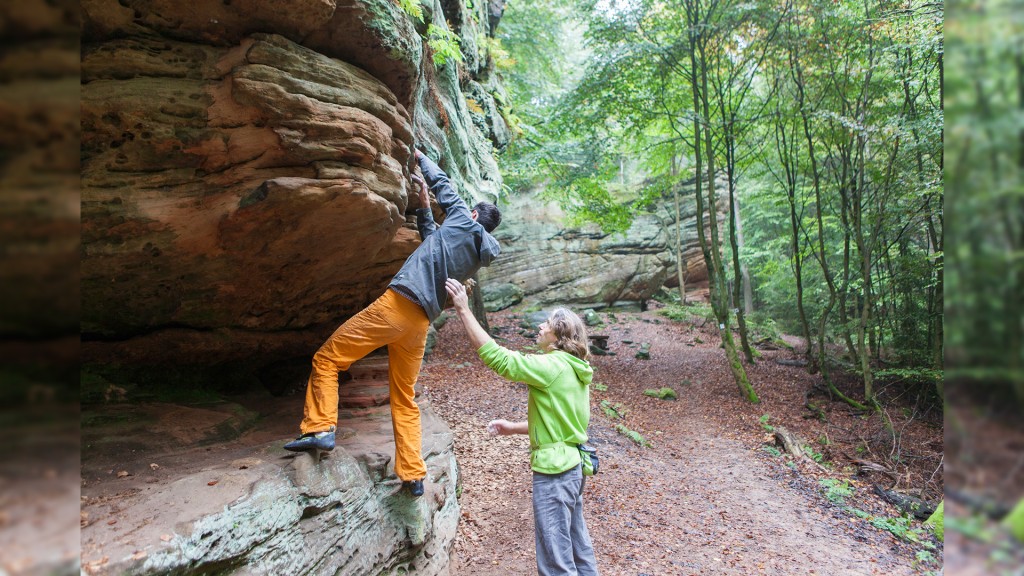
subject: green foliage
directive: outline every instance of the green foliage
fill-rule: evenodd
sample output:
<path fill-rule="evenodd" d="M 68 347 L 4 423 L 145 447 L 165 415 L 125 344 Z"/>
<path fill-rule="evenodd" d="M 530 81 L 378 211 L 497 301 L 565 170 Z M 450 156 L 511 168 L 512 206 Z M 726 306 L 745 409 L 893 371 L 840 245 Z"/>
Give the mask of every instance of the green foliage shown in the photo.
<path fill-rule="evenodd" d="M 914 525 L 913 517 L 896 517 L 876 516 L 862 510 L 845 505 L 843 502 L 855 492 L 846 480 L 825 479 L 820 481 L 821 485 L 826 488 L 825 497 L 835 503 L 847 512 L 859 518 L 866 520 L 874 527 L 891 533 L 895 537 L 924 547 L 930 550 L 935 548 L 934 544 L 928 541 L 927 535 L 923 529 Z"/>
<path fill-rule="evenodd" d="M 421 2 L 421 0 L 399 0 L 399 4 L 401 9 L 419 22 L 423 22 L 423 12 Z"/>
<path fill-rule="evenodd" d="M 512 2 L 507 4 L 496 37 L 507 50 L 513 66 L 502 74 L 511 99 L 507 107 L 509 114 L 506 118 L 515 118 L 514 133 L 518 136 L 499 159 L 505 183 L 515 192 L 529 190 L 579 160 L 577 143 L 569 143 L 550 121 L 558 106 L 561 95 L 573 85 L 584 69 L 578 63 L 584 52 L 578 21 L 572 17 L 576 9 L 574 1 L 553 0 L 549 2 Z"/>
<path fill-rule="evenodd" d="M 504 48 L 501 38 L 494 38 L 482 32 L 477 37 L 477 44 L 480 58 L 484 59 L 489 56 L 493 61 L 495 66 L 498 70 L 507 71 L 512 69 L 516 64 L 515 58 Z"/>
<path fill-rule="evenodd" d="M 664 400 L 676 400 L 677 396 L 676 391 L 669 387 L 663 387 L 660 389 L 648 389 L 644 391 L 644 395 L 655 398 L 658 398 Z"/>
<path fill-rule="evenodd" d="M 642 435 L 630 429 L 624 425 L 618 424 L 615 428 L 617 432 L 631 440 L 639 446 L 644 447 L 650 447 L 651 445 Z"/>
<path fill-rule="evenodd" d="M 820 463 L 824 460 L 823 454 L 816 451 L 808 445 L 804 445 L 803 448 L 804 453 L 815 462 Z"/>
<path fill-rule="evenodd" d="M 876 378 L 911 383 L 924 383 L 933 385 L 943 379 L 943 371 L 930 368 L 898 368 L 878 370 L 874 373 Z"/>
<path fill-rule="evenodd" d="M 700 22 L 693 22 L 693 5 L 640 0 L 608 8 L 598 3 L 509 6 L 510 35 L 501 37 L 515 61 L 513 107 L 524 119 L 523 133 L 502 163 L 506 181 L 516 190 L 544 186 L 546 199 L 557 201 L 572 218 L 571 225 L 593 220 L 608 232 L 626 231 L 637 211 L 692 185 L 699 146 L 703 171 L 710 160 L 735 187 L 745 243 L 735 257 L 749 269 L 757 314 L 746 317 L 752 338 L 777 341 L 780 330 L 839 345 L 859 366 L 884 357 L 894 369 L 941 369 L 943 312 L 943 121 L 940 68 L 943 51 L 943 5 L 914 0 L 902 10 L 844 0 L 813 2 L 788 11 L 770 3 L 699 3 Z M 727 322 L 730 307 L 722 287 L 739 273 L 718 263 L 714 247 L 709 257 L 716 322 Z M 681 321 L 692 316 L 670 309 L 664 313 Z M 1018 229 L 1020 222 L 1010 217 L 1002 232 Z M 722 257 L 730 263 L 732 247 L 724 245 Z M 1020 300 L 1007 294 L 1003 310 Z M 728 237 L 727 223 L 712 240 Z M 732 363 L 739 382 L 743 365 Z M 579 26 L 570 23 L 576 15 L 585 20 Z M 1008 313 L 999 321 L 1023 315 Z M 1019 145 L 1006 139 L 1007 150 Z M 1008 138 L 1020 130 L 1003 130 Z"/>
<path fill-rule="evenodd" d="M 775 428 L 774 426 L 768 423 L 770 419 L 770 415 L 766 413 L 762 415 L 759 419 L 759 423 L 763 429 L 769 432 L 774 432 Z"/>
<path fill-rule="evenodd" d="M 976 514 L 965 516 L 952 516 L 949 518 L 944 518 L 944 526 L 948 526 L 952 530 L 961 534 L 973 540 L 985 543 L 992 543 L 996 538 L 999 533 L 984 514 L 976 513 Z"/>
<path fill-rule="evenodd" d="M 948 217 L 956 223 L 945 231 L 949 245 L 936 262 L 945 265 L 945 290 L 949 297 L 945 319 L 946 356 L 952 360 L 945 374 L 954 386 L 960 381 L 974 389 L 991 392 L 1006 400 L 1015 398 L 1024 405 L 1024 327 L 1020 321 L 1024 308 L 1024 236 L 1019 232 L 1024 226 L 1024 169 L 1019 160 L 1024 155 L 1022 101 L 1017 87 L 1021 72 L 1018 63 L 1022 33 L 1018 23 L 1019 5 L 1003 0 L 994 0 L 981 10 L 966 2 L 949 2 L 950 27 L 946 28 L 945 105 L 945 207 Z"/>
<path fill-rule="evenodd" d="M 428 43 L 433 52 L 433 61 L 435 65 L 439 67 L 445 65 L 448 61 L 463 62 L 464 58 L 461 51 L 459 38 L 455 33 L 447 29 L 430 24 L 427 31 Z"/>
<path fill-rule="evenodd" d="M 603 392 L 608 390 L 608 389 L 607 385 L 601 383 L 595 382 L 593 383 L 592 384 L 593 388 L 599 391 Z"/>
<path fill-rule="evenodd" d="M 595 222 L 607 233 L 624 233 L 630 226 L 636 213 L 642 206 L 636 203 L 625 202 L 615 195 L 613 186 L 609 180 L 607 172 L 575 179 L 566 186 L 553 186 L 546 188 L 540 198 L 557 202 L 569 215 L 569 225 L 577 227 L 589 222 Z"/>
<path fill-rule="evenodd" d="M 601 400 L 600 406 L 605 415 L 610 419 L 614 420 L 624 417 L 626 412 L 624 407 L 618 403 L 613 403 L 608 400 Z"/>
<path fill-rule="evenodd" d="M 782 452 L 778 450 L 775 446 L 767 445 L 762 446 L 762 451 L 763 450 L 772 456 L 777 458 L 782 456 Z"/>
<path fill-rule="evenodd" d="M 871 525 L 875 527 L 889 532 L 898 538 L 911 542 L 919 544 L 926 544 L 924 531 L 913 526 L 913 522 L 910 518 L 900 517 L 869 516 L 868 520 Z M 929 542 L 927 545 L 931 546 Z"/>
<path fill-rule="evenodd" d="M 755 311 L 745 316 L 746 320 L 749 337 L 752 341 L 768 340 L 783 348 L 789 348 L 791 347 L 781 340 L 781 332 L 776 321 L 765 313 L 761 311 Z"/>
<path fill-rule="evenodd" d="M 937 537 L 940 541 L 944 541 L 944 500 L 939 503 L 939 504 L 934 513 L 925 521 L 925 525 L 930 526 L 933 528 Z"/>
<path fill-rule="evenodd" d="M 843 504 L 847 498 L 854 494 L 854 489 L 848 480 L 839 480 L 830 478 L 820 480 L 820 484 L 825 488 L 825 497 L 830 501 L 836 504 Z"/>
<path fill-rule="evenodd" d="M 1003 522 L 1004 524 L 1011 532 L 1018 541 L 1024 542 L 1024 500 L 1021 500 L 1006 517 Z"/>
<path fill-rule="evenodd" d="M 922 564 L 928 564 L 935 563 L 936 559 L 934 555 L 931 551 L 927 550 L 918 550 L 915 555 L 915 562 Z"/>
<path fill-rule="evenodd" d="M 712 322 L 715 318 L 713 310 L 711 306 L 706 304 L 689 304 L 685 306 L 677 304 L 671 304 L 659 310 L 659 314 L 667 317 L 672 320 L 678 322 L 696 323 L 703 322 Z"/>

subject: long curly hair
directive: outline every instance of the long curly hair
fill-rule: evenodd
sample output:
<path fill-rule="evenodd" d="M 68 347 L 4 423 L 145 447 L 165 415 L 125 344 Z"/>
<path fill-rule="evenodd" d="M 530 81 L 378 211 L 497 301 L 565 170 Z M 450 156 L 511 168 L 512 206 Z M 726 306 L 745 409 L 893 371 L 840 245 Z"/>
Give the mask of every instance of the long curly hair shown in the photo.
<path fill-rule="evenodd" d="M 562 306 L 552 311 L 547 321 L 550 328 L 556 338 L 554 348 L 565 352 L 585 361 L 589 359 L 589 342 L 586 327 L 581 318 L 573 312 Z"/>

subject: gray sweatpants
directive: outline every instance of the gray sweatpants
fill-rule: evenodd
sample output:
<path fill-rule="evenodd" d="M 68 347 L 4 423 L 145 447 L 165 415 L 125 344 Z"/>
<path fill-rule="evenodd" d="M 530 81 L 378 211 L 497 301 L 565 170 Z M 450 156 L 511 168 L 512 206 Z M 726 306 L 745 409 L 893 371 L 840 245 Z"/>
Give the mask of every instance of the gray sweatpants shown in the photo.
<path fill-rule="evenodd" d="M 535 525 L 536 555 L 539 576 L 598 576 L 597 565 L 590 537 L 584 520 L 582 496 L 584 481 L 580 465 L 561 474 L 551 475 L 533 472 L 533 502 Z"/>

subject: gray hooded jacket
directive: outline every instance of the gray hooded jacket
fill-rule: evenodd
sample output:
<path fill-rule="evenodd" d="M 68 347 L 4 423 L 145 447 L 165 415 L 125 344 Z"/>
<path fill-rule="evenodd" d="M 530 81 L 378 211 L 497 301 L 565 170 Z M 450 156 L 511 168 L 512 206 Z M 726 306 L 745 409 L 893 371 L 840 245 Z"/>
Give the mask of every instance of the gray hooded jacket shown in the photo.
<path fill-rule="evenodd" d="M 470 209 L 454 190 L 447 176 L 433 161 L 421 154 L 419 158 L 419 164 L 425 180 L 435 195 L 446 216 L 442 225 L 437 228 L 429 208 L 417 209 L 418 227 L 423 241 L 407 260 L 388 286 L 406 296 L 412 296 L 423 309 L 431 322 L 438 317 L 447 298 L 445 279 L 452 278 L 463 281 L 473 276 L 481 266 L 488 266 L 501 251 L 497 240 L 472 218 Z"/>

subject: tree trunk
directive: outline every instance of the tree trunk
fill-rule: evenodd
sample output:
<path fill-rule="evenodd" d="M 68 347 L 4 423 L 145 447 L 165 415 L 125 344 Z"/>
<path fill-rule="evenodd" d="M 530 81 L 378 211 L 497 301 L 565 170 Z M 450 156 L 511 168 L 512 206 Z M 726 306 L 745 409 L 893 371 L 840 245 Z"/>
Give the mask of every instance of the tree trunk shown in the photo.
<path fill-rule="evenodd" d="M 732 129 L 735 120 L 731 118 L 725 128 L 726 134 L 727 175 L 729 199 L 729 234 L 735 283 L 734 298 L 742 351 L 747 362 L 753 365 L 754 361 L 753 351 L 750 346 L 745 318 L 745 310 L 739 301 L 745 291 L 743 283 L 744 274 L 739 255 L 740 246 L 739 241 L 739 226 L 740 217 L 738 207 L 738 201 L 735 194 L 735 178 L 734 149 L 735 144 L 733 140 Z"/>
<path fill-rule="evenodd" d="M 754 313 L 753 295 L 749 269 L 746 262 L 741 262 L 742 296 L 743 309 L 746 314 Z M 742 219 L 740 218 L 738 198 L 734 208 L 736 214 L 737 238 L 737 242 L 738 248 L 742 251 L 744 247 L 744 238 L 742 226 Z"/>
<path fill-rule="evenodd" d="M 686 268 L 687 264 L 683 255 L 681 236 L 682 231 L 681 220 L 680 193 L 679 186 L 677 181 L 678 173 L 677 157 L 673 154 L 671 169 L 673 194 L 675 207 L 675 221 L 676 243 L 675 250 L 678 287 L 681 305 L 686 306 L 686 297 L 685 284 Z"/>
<path fill-rule="evenodd" d="M 759 403 L 759 399 L 750 382 L 736 351 L 729 324 L 729 309 L 727 305 L 724 272 L 721 256 L 721 250 L 717 219 L 717 205 L 715 189 L 714 150 L 711 133 L 709 127 L 704 130 L 704 141 L 707 160 L 709 221 L 710 227 L 710 254 L 705 250 L 705 260 L 708 265 L 713 307 L 719 322 L 719 328 L 731 370 L 742 395 L 751 403 Z M 707 62 L 703 42 L 698 44 L 700 56 L 701 90 L 703 110 L 703 119 L 710 124 L 710 105 L 708 95 Z"/>
<path fill-rule="evenodd" d="M 797 212 L 797 202 L 796 195 L 797 191 L 796 168 L 798 160 L 794 152 L 791 157 L 790 143 L 787 134 L 782 114 L 777 105 L 775 114 L 779 119 L 776 125 L 776 145 L 786 176 L 785 186 L 789 208 L 792 258 L 796 288 L 796 303 L 802 334 L 807 346 L 805 353 L 808 366 L 814 366 L 815 362 L 813 358 L 810 329 L 804 302 L 802 259 L 802 254 L 800 244 L 800 222 Z M 812 368 L 809 372 L 814 373 L 817 368 Z"/>
<path fill-rule="evenodd" d="M 865 238 L 864 231 L 863 206 L 861 202 L 862 196 L 866 190 L 864 163 L 864 138 L 860 135 L 858 149 L 859 161 L 859 167 L 858 188 L 854 198 L 853 206 L 854 210 L 854 230 L 857 247 L 861 258 L 860 267 L 863 286 L 863 301 L 858 326 L 858 343 L 859 363 L 862 374 L 865 403 L 878 406 L 874 400 L 873 379 L 870 363 L 870 351 L 867 340 L 871 319 L 871 311 L 873 304 L 871 262 L 872 246 Z"/>
<path fill-rule="evenodd" d="M 847 224 L 846 203 L 844 199 L 843 217 L 842 215 L 843 227 L 844 245 L 843 268 L 843 285 L 839 292 L 839 309 L 840 331 L 844 340 L 849 358 L 852 360 L 857 358 L 857 351 L 853 341 L 851 333 L 849 329 L 849 319 L 848 312 L 849 308 L 850 264 L 850 259 L 851 252 L 849 228 Z"/>
<path fill-rule="evenodd" d="M 714 201 L 714 173 L 713 150 L 708 127 L 704 131 L 704 141 L 708 158 L 709 211 L 712 237 L 710 246 L 704 230 L 703 219 L 704 209 L 701 185 L 702 159 L 701 142 L 701 120 L 709 120 L 707 94 L 706 62 L 703 49 L 704 38 L 699 37 L 703 28 L 698 8 L 700 2 L 687 2 L 685 6 L 688 25 L 691 69 L 694 75 L 692 86 L 694 113 L 694 143 L 696 167 L 697 226 L 699 240 L 708 272 L 712 304 L 719 322 L 719 328 L 730 366 L 742 395 L 753 403 L 758 403 L 759 399 L 750 384 L 742 365 L 737 356 L 728 325 L 728 308 L 722 317 L 724 286 L 721 277 L 721 259 L 716 253 L 718 243 L 715 237 L 717 233 L 717 213 Z M 701 57 L 701 85 L 696 81 L 698 49 Z M 703 102 L 703 115 L 701 108 Z"/>
<path fill-rule="evenodd" d="M 825 337 L 828 317 L 836 301 L 836 288 L 828 265 L 822 216 L 821 182 L 811 125 L 810 114 L 805 103 L 803 72 L 799 56 L 791 46 L 790 60 L 797 91 L 798 106 L 802 122 L 803 130 L 807 145 L 816 204 L 816 219 L 818 231 L 818 255 L 820 264 L 829 289 L 829 300 L 821 314 L 818 325 L 818 362 L 823 378 L 831 393 L 856 408 L 867 410 L 866 406 L 850 398 L 839 391 L 831 380 L 826 356 Z"/>
<path fill-rule="evenodd" d="M 470 294 L 470 307 L 473 314 L 479 322 L 481 326 L 486 332 L 490 333 L 489 324 L 487 320 L 482 293 L 482 288 L 475 274 L 472 278 L 475 284 Z"/>

